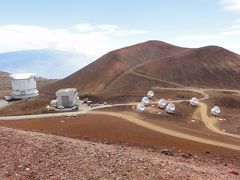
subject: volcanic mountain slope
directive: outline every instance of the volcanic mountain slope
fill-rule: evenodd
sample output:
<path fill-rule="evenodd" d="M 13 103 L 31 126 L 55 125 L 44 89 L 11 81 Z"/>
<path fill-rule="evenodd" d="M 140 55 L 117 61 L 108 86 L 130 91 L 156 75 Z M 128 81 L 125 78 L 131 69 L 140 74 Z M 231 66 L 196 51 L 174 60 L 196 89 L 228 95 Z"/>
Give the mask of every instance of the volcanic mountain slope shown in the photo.
<path fill-rule="evenodd" d="M 151 60 L 157 60 L 161 57 L 165 57 L 187 49 L 168 44 L 163 42 L 157 41 L 148 41 L 148 42 L 135 45 L 117 50 L 108 53 L 92 63 L 82 69 L 62 80 L 45 88 L 41 89 L 42 92 L 47 93 L 51 93 L 55 92 L 58 88 L 74 87 L 79 89 L 80 94 L 94 94 L 102 92 L 112 82 L 125 72 L 130 69 L 140 64 L 147 62 Z"/>
<path fill-rule="evenodd" d="M 182 84 L 186 86 L 191 86 L 209 88 L 240 88 L 240 56 L 229 51 L 223 48 L 215 46 L 206 46 L 208 47 L 199 48 L 182 52 L 166 58 L 164 58 L 158 61 L 146 63 L 136 68 L 136 72 L 159 79 Z"/>
<path fill-rule="evenodd" d="M 223 48 L 215 46 L 210 46 L 194 49 L 178 47 L 159 41 L 150 41 L 139 44 L 113 51 L 108 53 L 89 65 L 64 79 L 41 89 L 44 94 L 52 94 L 60 88 L 73 87 L 77 88 L 81 95 L 119 96 L 133 94 L 136 92 L 142 93 L 151 88 L 157 86 L 165 87 L 188 86 L 211 88 L 240 88 L 240 56 Z"/>

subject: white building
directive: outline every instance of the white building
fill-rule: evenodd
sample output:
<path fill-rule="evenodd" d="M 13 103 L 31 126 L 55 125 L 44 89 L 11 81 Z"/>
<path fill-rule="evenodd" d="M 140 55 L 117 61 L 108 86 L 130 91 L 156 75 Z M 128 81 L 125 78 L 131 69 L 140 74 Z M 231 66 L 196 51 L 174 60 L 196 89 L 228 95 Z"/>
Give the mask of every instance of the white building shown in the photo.
<path fill-rule="evenodd" d="M 58 107 L 72 107 L 76 105 L 78 106 L 79 102 L 78 93 L 77 94 L 77 89 L 73 88 L 69 88 L 65 89 L 61 89 L 56 92 L 57 99 L 57 103 Z"/>
<path fill-rule="evenodd" d="M 40 95 L 38 93 L 36 82 L 36 78 L 35 80 L 36 74 L 32 73 L 25 73 L 23 74 L 14 74 L 10 75 L 12 83 L 12 90 L 11 97 L 15 99 L 25 99 Z"/>

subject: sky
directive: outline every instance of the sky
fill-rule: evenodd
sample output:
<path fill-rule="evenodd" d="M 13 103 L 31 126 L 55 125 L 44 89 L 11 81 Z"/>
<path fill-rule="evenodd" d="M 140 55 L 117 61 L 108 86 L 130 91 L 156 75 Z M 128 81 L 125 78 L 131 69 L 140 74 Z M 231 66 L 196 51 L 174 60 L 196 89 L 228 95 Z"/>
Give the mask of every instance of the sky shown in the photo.
<path fill-rule="evenodd" d="M 89 62 L 98 57 L 112 50 L 149 40 L 158 40 L 185 47 L 200 47 L 208 45 L 218 45 L 240 54 L 240 0 L 134 0 L 123 0 L 119 1 L 109 0 L 41 0 L 37 1 L 31 0 L 0 0 L 0 52 L 4 52 L 34 49 L 44 49 L 48 48 L 68 51 L 83 54 L 89 57 Z"/>

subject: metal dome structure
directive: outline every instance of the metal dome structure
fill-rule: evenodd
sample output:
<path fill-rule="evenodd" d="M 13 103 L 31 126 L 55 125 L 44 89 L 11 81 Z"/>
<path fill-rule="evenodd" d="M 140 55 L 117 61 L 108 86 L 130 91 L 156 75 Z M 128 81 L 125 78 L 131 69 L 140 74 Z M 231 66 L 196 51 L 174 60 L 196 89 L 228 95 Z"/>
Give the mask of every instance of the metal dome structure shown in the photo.
<path fill-rule="evenodd" d="M 149 99 L 153 98 L 154 94 L 154 93 L 151 89 L 149 92 L 148 90 L 147 96 Z"/>
<path fill-rule="evenodd" d="M 175 109 L 175 105 L 173 103 L 169 103 L 166 108 L 166 111 L 169 113 L 173 113 Z"/>
<path fill-rule="evenodd" d="M 196 97 L 194 97 L 190 100 L 190 104 L 193 106 L 197 106 L 199 101 L 198 100 Z"/>
<path fill-rule="evenodd" d="M 214 106 L 211 110 L 211 114 L 215 116 L 219 116 L 219 115 L 221 111 L 219 107 L 220 106 Z"/>
<path fill-rule="evenodd" d="M 168 102 L 164 99 L 160 99 L 158 103 L 158 107 L 161 108 L 165 109 L 164 108 L 166 107 L 167 103 Z"/>
<path fill-rule="evenodd" d="M 149 102 L 149 98 L 145 96 L 146 97 L 143 97 L 141 102 L 145 105 L 147 105 Z"/>
<path fill-rule="evenodd" d="M 143 102 L 140 102 L 137 106 L 137 111 L 142 112 L 145 110 L 145 106 Z"/>

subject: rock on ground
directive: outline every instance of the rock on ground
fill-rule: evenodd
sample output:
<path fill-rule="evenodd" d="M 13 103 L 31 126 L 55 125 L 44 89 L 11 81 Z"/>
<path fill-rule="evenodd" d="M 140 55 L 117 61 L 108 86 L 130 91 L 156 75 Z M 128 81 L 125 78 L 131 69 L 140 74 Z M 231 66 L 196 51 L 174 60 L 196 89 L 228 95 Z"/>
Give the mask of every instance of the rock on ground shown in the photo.
<path fill-rule="evenodd" d="M 239 179 L 239 167 L 229 164 L 219 164 L 212 160 L 202 160 L 192 155 L 170 156 L 160 151 L 154 151 L 150 149 L 145 149 L 121 145 L 115 145 L 96 143 L 80 140 L 43 134 L 39 133 L 16 130 L 0 127 L 0 179 L 56 179 L 60 180 L 69 179 L 191 179 L 195 180 L 200 179 Z"/>

